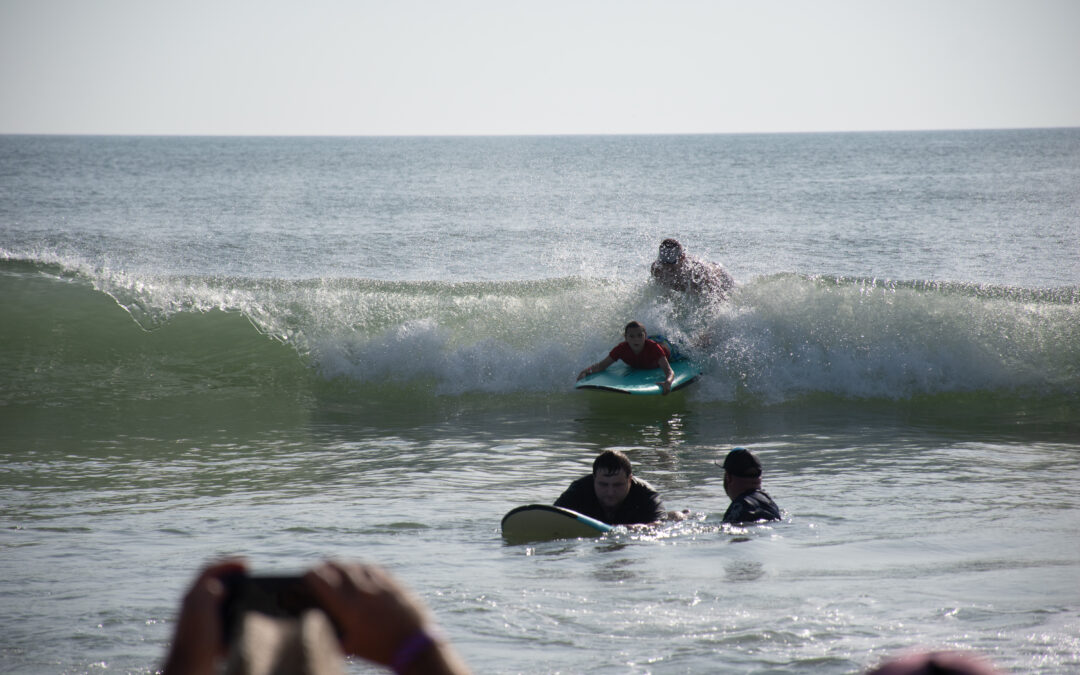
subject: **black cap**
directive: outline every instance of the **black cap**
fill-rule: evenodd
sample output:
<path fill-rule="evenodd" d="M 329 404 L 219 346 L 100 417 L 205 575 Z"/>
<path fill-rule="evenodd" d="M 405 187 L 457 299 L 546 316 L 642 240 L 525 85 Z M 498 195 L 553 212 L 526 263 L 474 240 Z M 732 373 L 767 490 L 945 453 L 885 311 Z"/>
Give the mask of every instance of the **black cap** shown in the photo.
<path fill-rule="evenodd" d="M 737 447 L 728 453 L 722 465 L 725 470 L 733 475 L 743 477 L 756 477 L 761 475 L 762 471 L 762 466 L 756 456 L 747 449 L 742 447 Z"/>

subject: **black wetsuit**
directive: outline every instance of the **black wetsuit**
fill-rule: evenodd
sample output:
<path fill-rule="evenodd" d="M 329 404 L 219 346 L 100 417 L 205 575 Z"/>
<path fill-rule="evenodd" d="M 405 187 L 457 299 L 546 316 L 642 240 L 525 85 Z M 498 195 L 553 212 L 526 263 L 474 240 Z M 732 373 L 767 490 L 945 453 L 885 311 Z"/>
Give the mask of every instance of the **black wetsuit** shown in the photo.
<path fill-rule="evenodd" d="M 740 495 L 730 504 L 723 517 L 723 522 L 735 524 L 765 521 L 780 520 L 781 516 L 779 508 L 771 498 L 762 489 L 752 489 Z"/>
<path fill-rule="evenodd" d="M 592 474 L 574 481 L 555 502 L 555 506 L 563 507 L 612 525 L 650 523 L 663 519 L 665 512 L 662 502 L 657 492 L 647 482 L 631 476 L 631 486 L 627 496 L 613 518 L 609 519 L 605 516 L 603 508 L 596 497 Z"/>

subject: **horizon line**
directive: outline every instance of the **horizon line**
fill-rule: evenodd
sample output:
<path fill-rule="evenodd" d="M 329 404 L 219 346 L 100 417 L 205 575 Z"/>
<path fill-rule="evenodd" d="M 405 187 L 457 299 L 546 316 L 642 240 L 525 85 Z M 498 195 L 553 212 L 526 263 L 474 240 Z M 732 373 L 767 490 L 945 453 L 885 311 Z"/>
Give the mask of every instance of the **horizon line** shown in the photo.
<path fill-rule="evenodd" d="M 94 137 L 189 138 L 555 138 L 578 137 L 638 137 L 788 135 L 843 134 L 922 133 L 980 131 L 1038 131 L 1080 129 L 1080 125 L 1037 125 L 1033 126 L 934 127 L 866 129 L 836 129 L 773 131 L 698 131 L 676 132 L 598 132 L 524 133 L 306 133 L 217 133 L 141 132 L 134 133 L 116 132 L 74 132 L 0 131 L 0 136 Z"/>

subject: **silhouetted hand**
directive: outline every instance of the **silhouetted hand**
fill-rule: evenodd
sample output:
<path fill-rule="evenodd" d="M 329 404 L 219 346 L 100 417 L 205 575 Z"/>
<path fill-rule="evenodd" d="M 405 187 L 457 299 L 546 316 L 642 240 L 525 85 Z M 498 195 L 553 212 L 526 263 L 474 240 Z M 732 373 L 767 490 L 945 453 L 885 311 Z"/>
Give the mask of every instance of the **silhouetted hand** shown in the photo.
<path fill-rule="evenodd" d="M 352 563 L 326 562 L 308 572 L 304 577 L 324 609 L 339 629 L 343 648 L 346 653 L 392 667 L 399 672 L 459 674 L 469 671 L 450 646 L 442 639 L 434 621 L 423 602 L 382 568 L 374 565 Z"/>
<path fill-rule="evenodd" d="M 246 572 L 246 562 L 241 559 L 227 559 L 207 566 L 191 585 L 182 602 L 172 644 L 163 671 L 167 675 L 212 675 L 217 672 L 218 661 L 226 656 L 228 646 L 223 643 L 223 632 L 221 606 L 226 590 L 222 577 Z"/>

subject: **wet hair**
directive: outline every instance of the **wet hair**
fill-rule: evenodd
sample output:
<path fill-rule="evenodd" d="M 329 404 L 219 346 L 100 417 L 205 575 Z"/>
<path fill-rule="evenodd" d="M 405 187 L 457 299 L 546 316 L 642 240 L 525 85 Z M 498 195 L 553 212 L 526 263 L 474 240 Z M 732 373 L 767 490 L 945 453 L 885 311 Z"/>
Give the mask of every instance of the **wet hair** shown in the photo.
<path fill-rule="evenodd" d="M 678 262 L 683 255 L 683 250 L 681 244 L 675 239 L 669 238 L 662 241 L 659 248 L 658 261 L 665 264 L 673 264 Z"/>
<path fill-rule="evenodd" d="M 601 472 L 606 473 L 614 473 L 625 472 L 628 476 L 632 476 L 632 464 L 626 455 L 620 451 L 614 450 L 607 450 L 602 453 L 594 460 L 593 467 L 593 474 L 594 476 Z"/>
<path fill-rule="evenodd" d="M 628 323 L 624 328 L 623 336 L 632 328 L 639 328 L 647 334 L 647 331 L 644 325 L 640 322 L 635 320 Z"/>

